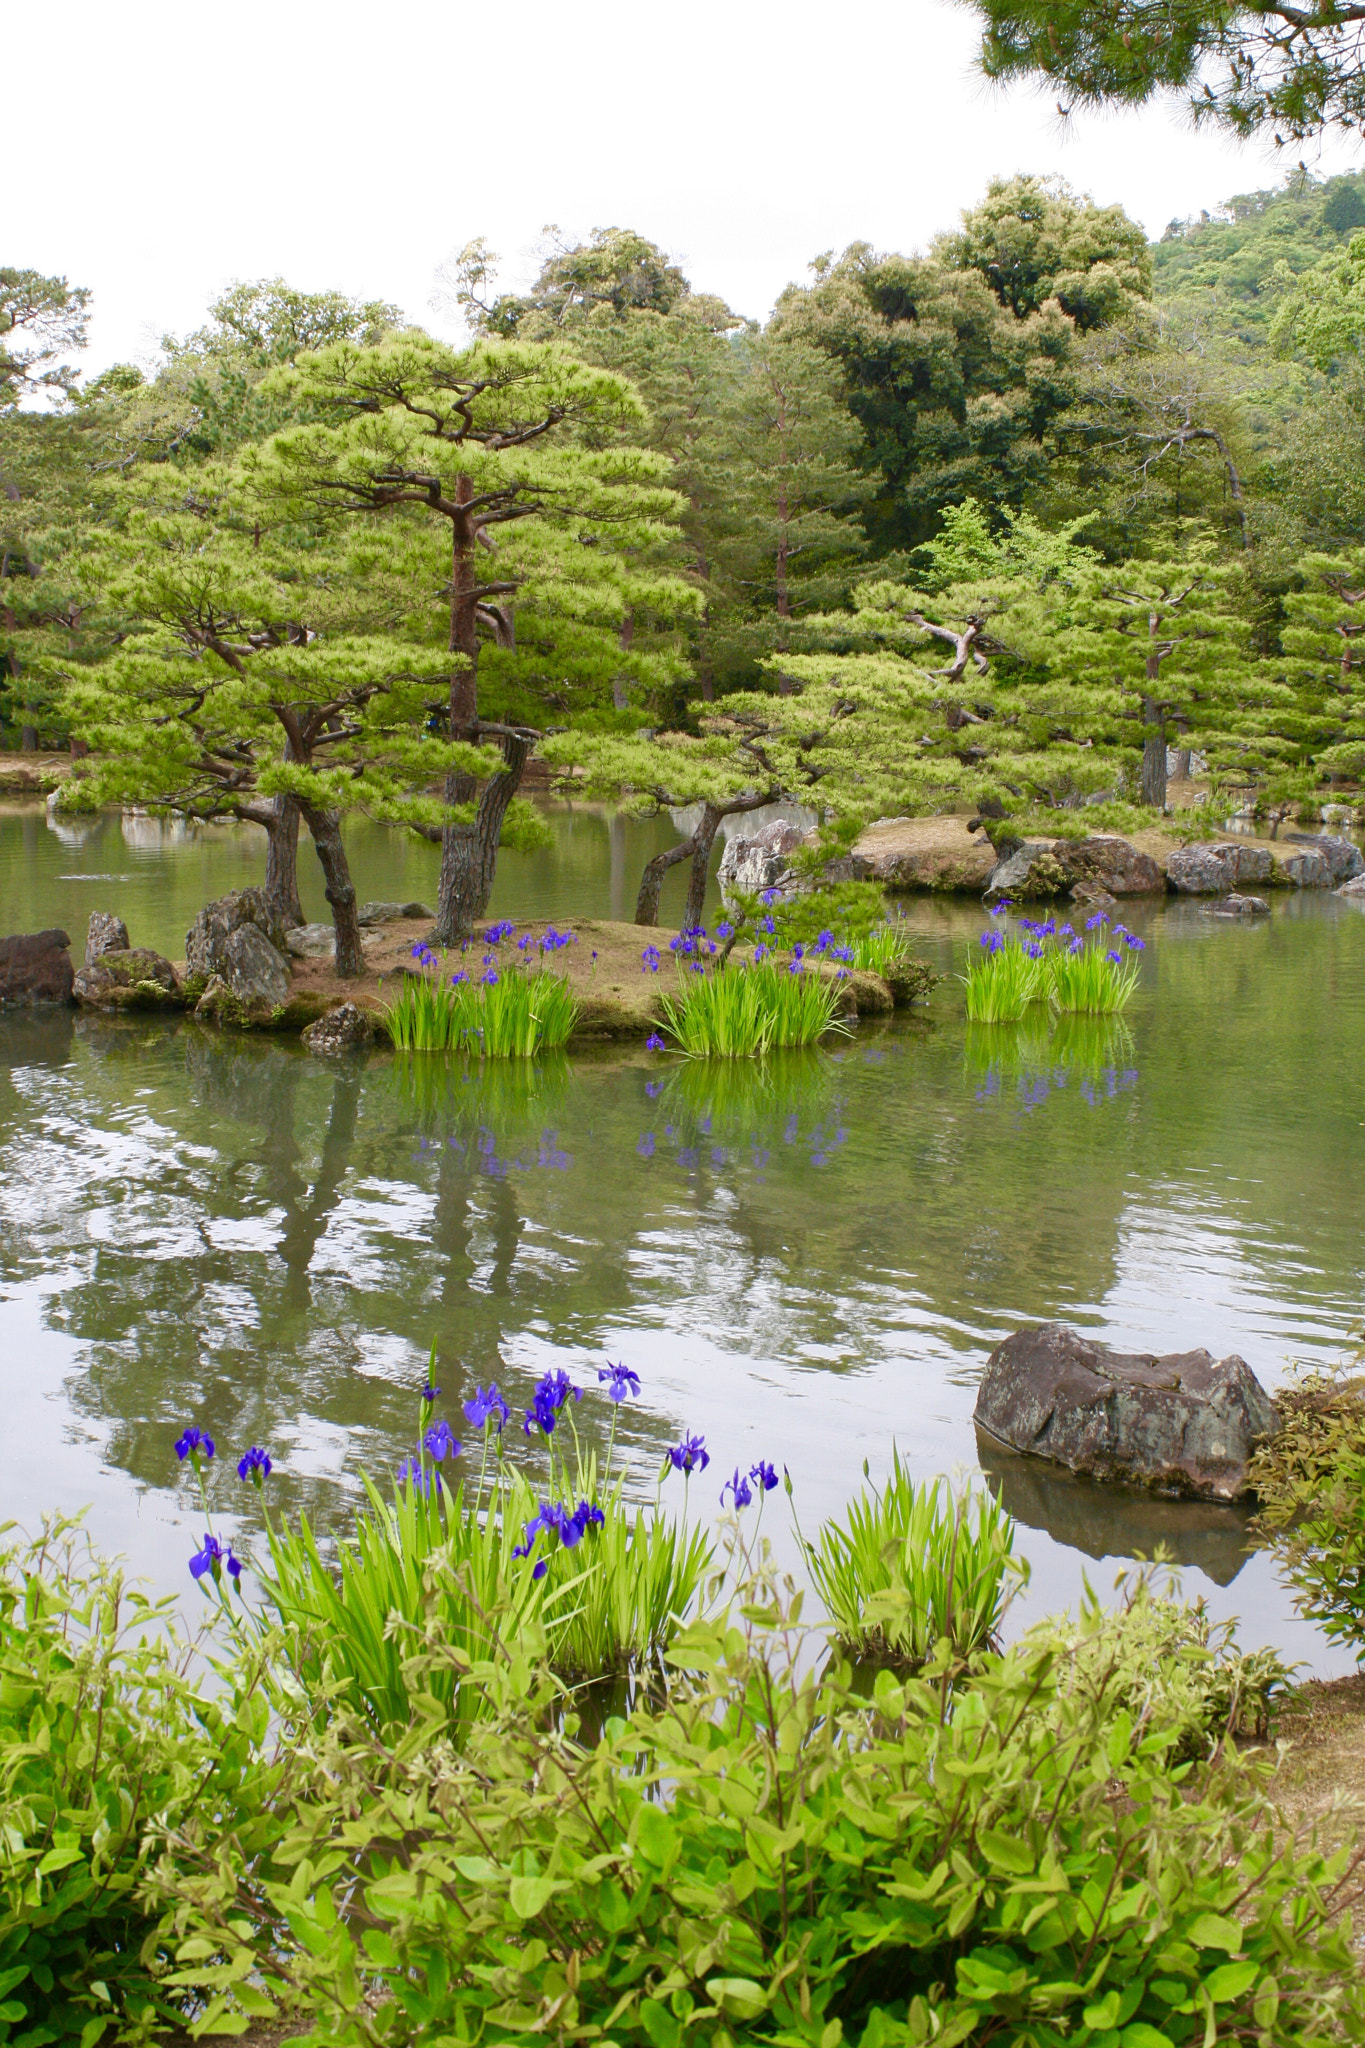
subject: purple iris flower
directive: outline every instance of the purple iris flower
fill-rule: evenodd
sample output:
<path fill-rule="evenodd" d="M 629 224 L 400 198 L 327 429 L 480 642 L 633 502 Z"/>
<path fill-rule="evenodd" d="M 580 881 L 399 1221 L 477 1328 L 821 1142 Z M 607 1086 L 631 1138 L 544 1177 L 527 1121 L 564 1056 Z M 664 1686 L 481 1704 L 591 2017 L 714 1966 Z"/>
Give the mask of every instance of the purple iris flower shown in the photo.
<path fill-rule="evenodd" d="M 222 1571 L 226 1570 L 235 1583 L 239 1581 L 242 1567 L 232 1552 L 230 1544 L 226 1546 L 211 1533 L 206 1533 L 202 1547 L 190 1559 L 189 1568 L 193 1577 L 198 1581 L 207 1573 L 211 1573 L 216 1583 L 221 1581 Z"/>
<path fill-rule="evenodd" d="M 665 1042 L 659 1033 L 653 1031 L 646 1040 L 646 1049 L 655 1052 L 665 1050 Z"/>
<path fill-rule="evenodd" d="M 238 1462 L 237 1470 L 239 1479 L 243 1481 L 250 1479 L 259 1489 L 272 1470 L 272 1462 L 268 1454 L 260 1447 L 252 1446 Z"/>
<path fill-rule="evenodd" d="M 489 966 L 479 978 L 481 984 L 489 986 L 496 985 L 500 977 L 495 968 Z"/>
<path fill-rule="evenodd" d="M 609 1363 L 598 1371 L 599 1383 L 607 1383 L 607 1397 L 616 1404 L 632 1395 L 638 1395 L 640 1388 L 640 1377 L 637 1373 L 621 1364 Z"/>
<path fill-rule="evenodd" d="M 774 919 L 770 915 L 764 917 L 760 922 L 760 929 L 770 936 L 775 935 L 776 927 Z"/>
<path fill-rule="evenodd" d="M 694 1470 L 704 1471 L 710 1462 L 703 1436 L 694 1434 L 685 1437 L 667 1452 L 668 1461 L 673 1469 L 688 1475 Z"/>
<path fill-rule="evenodd" d="M 1077 955 L 1083 951 L 1083 941 L 1078 937 L 1073 937 L 1067 949 L 1068 954 L 1071 956 Z"/>
<path fill-rule="evenodd" d="M 657 973 L 660 969 L 660 956 L 658 948 L 651 944 L 642 950 L 642 970 Z"/>
<path fill-rule="evenodd" d="M 562 1504 L 542 1501 L 536 1516 L 524 1526 L 524 1542 L 513 1547 L 512 1556 L 516 1558 L 529 1557 L 541 1533 L 558 1535 L 563 1548 L 575 1548 L 590 1526 L 603 1526 L 604 1518 L 601 1508 L 583 1500 L 571 1514 Z M 548 1568 L 548 1559 L 542 1558 L 533 1566 L 533 1579 L 541 1579 Z"/>
<path fill-rule="evenodd" d="M 721 921 L 716 928 L 716 938 L 722 941 L 728 940 L 733 934 L 734 927 L 728 921 Z"/>
<path fill-rule="evenodd" d="M 1106 960 L 1117 966 L 1121 964 L 1121 954 L 1116 950 L 1111 949 L 1105 953 Z"/>
<path fill-rule="evenodd" d="M 721 1505 L 724 1506 L 727 1492 L 732 1495 L 734 1508 L 738 1511 L 752 1502 L 752 1489 L 747 1479 L 736 1469 L 734 1476 L 723 1484 L 719 1497 Z"/>
<path fill-rule="evenodd" d="M 1089 931 L 1093 931 L 1107 924 L 1107 918 L 1101 910 L 1086 920 L 1085 929 Z"/>
<path fill-rule="evenodd" d="M 503 938 L 511 935 L 515 930 L 515 925 L 510 919 L 496 923 L 488 928 L 485 935 L 485 942 L 491 946 L 499 944 Z"/>
<path fill-rule="evenodd" d="M 472 1427 L 482 1429 L 491 1421 L 495 1421 L 499 1434 L 510 1417 L 510 1411 L 495 1382 L 485 1390 L 476 1387 L 474 1396 L 463 1405 L 464 1412 Z"/>
<path fill-rule="evenodd" d="M 212 1459 L 215 1453 L 214 1441 L 207 1434 L 191 1426 L 185 1430 L 175 1444 L 176 1457 L 182 1462 L 188 1457 L 198 1470 L 199 1458 Z"/>
<path fill-rule="evenodd" d="M 762 892 L 760 899 L 765 906 L 769 906 L 780 899 L 781 891 L 775 886 Z"/>
<path fill-rule="evenodd" d="M 435 1462 L 440 1463 L 447 1457 L 455 1458 L 461 1456 L 462 1446 L 453 1436 L 447 1422 L 443 1420 L 433 1425 L 423 1436 L 423 1445 L 427 1453 Z"/>
<path fill-rule="evenodd" d="M 581 1400 L 581 1390 L 573 1386 L 564 1368 L 555 1368 L 542 1377 L 534 1390 L 532 1407 L 526 1411 L 526 1419 L 523 1426 L 525 1434 L 530 1435 L 533 1426 L 538 1426 L 546 1436 L 552 1434 L 560 1411 L 571 1394 L 575 1401 Z"/>
<path fill-rule="evenodd" d="M 1145 942 L 1139 937 L 1130 933 L 1124 933 L 1124 943 L 1129 949 L 1141 951 L 1145 949 Z"/>
<path fill-rule="evenodd" d="M 778 1478 L 774 1467 L 770 1462 L 759 1460 L 751 1470 L 748 1477 L 761 1486 L 765 1492 L 774 1489 L 778 1484 Z"/>
<path fill-rule="evenodd" d="M 1028 957 L 1035 960 L 1041 958 L 1043 953 L 1043 947 L 1034 941 L 1030 941 L 1025 947 L 1025 951 Z"/>
<path fill-rule="evenodd" d="M 440 1475 L 425 1465 L 419 1455 L 414 1455 L 403 1461 L 397 1469 L 396 1482 L 399 1487 L 411 1481 L 415 1490 L 429 1497 L 433 1483 L 440 1488 Z"/>
<path fill-rule="evenodd" d="M 989 909 L 989 914 L 993 917 L 1001 917 L 1013 907 L 1013 899 L 1002 899 Z"/>

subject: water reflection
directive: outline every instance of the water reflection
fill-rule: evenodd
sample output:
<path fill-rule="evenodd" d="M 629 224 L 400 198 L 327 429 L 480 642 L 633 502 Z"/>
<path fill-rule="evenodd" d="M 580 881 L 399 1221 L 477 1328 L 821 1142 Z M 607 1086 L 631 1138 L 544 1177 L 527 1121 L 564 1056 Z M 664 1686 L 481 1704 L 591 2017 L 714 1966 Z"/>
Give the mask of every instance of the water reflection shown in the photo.
<path fill-rule="evenodd" d="M 812 1167 L 823 1168 L 849 1138 L 834 1085 L 837 1069 L 829 1055 L 816 1048 L 777 1051 L 762 1059 L 685 1060 L 671 1065 L 667 1073 L 645 1081 L 645 1097 L 656 1105 L 636 1144 L 637 1155 L 645 1159 L 668 1157 L 689 1174 L 705 1164 L 722 1169 L 733 1162 L 751 1166 L 761 1177 L 772 1162 L 774 1147 L 780 1146 Z"/>
<path fill-rule="evenodd" d="M 1218 1586 L 1230 1586 L 1244 1568 L 1251 1552 L 1250 1527 L 1253 1510 L 1243 1505 L 1175 1500 L 1112 1483 L 1099 1484 L 1043 1460 L 1018 1456 L 979 1429 L 976 1433 L 978 1460 L 994 1495 L 1023 1528 L 1044 1531 L 1055 1541 L 1092 1558 L 1154 1556 L 1160 1546 L 1178 1566 L 1197 1568 Z M 1027 1555 L 1029 1546 L 1025 1537 L 1019 1547 Z"/>
<path fill-rule="evenodd" d="M 1023 1112 L 1032 1112 L 1060 1092 L 1071 1088 L 1090 1109 L 1133 1091 L 1139 1081 L 1133 1036 L 1122 1018 L 1073 1014 L 1050 1018 L 1039 1004 L 1035 1015 L 1010 1023 L 968 1023 L 964 1034 L 964 1067 L 975 1083 L 974 1097 L 978 1104 L 1010 1100 Z"/>

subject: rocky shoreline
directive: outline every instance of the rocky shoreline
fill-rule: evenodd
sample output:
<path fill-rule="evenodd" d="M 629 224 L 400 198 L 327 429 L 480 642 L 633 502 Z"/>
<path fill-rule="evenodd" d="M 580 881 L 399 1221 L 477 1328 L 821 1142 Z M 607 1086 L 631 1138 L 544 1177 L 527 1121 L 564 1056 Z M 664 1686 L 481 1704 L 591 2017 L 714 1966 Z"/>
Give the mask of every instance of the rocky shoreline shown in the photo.
<path fill-rule="evenodd" d="M 383 1036 L 382 1012 L 403 977 L 421 973 L 412 949 L 430 936 L 432 911 L 421 903 L 369 903 L 360 910 L 365 971 L 345 980 L 335 974 L 330 926 L 285 929 L 272 918 L 261 890 L 247 887 L 206 906 L 187 935 L 185 959 L 173 961 L 132 943 L 125 923 L 111 912 L 91 915 L 83 963 L 73 966 L 69 935 L 61 929 L 0 939 L 0 1009 L 59 1004 L 104 1013 L 174 1011 L 190 1014 L 201 1023 L 243 1030 L 302 1034 L 308 1049 L 322 1055 L 346 1051 Z M 644 969 L 641 955 L 653 934 L 634 924 L 575 919 L 561 928 L 570 938 L 555 958 L 579 1005 L 573 1044 L 647 1038 L 663 1021 L 661 999 L 672 977 Z M 870 972 L 850 972 L 840 982 L 848 1014 L 883 1014 L 924 997 L 936 976 L 913 960 L 889 980 Z"/>

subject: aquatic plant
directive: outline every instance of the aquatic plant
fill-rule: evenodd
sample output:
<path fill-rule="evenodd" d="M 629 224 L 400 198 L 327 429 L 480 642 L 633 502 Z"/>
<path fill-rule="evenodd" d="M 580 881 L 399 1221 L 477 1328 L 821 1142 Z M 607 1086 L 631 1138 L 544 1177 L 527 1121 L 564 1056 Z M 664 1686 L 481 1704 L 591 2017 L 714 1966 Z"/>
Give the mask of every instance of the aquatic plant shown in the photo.
<path fill-rule="evenodd" d="M 829 1032 L 850 1032 L 852 1024 L 839 1014 L 840 992 L 835 981 L 812 970 L 797 956 L 785 967 L 756 954 L 753 962 L 732 962 L 708 972 L 699 958 L 692 963 L 700 971 L 681 980 L 676 994 L 662 997 L 665 1026 L 677 1049 L 690 1057 L 751 1057 L 776 1048 L 810 1046 Z M 686 941 L 695 951 L 698 941 L 695 934 L 686 934 Z"/>
<path fill-rule="evenodd" d="M 1019 1021 L 1033 1003 L 1046 998 L 1059 1011 L 1104 1015 L 1120 1012 L 1131 998 L 1140 977 L 1137 956 L 1145 949 L 1142 939 L 1099 912 L 1087 919 L 1082 933 L 1052 917 L 1041 921 L 1019 918 L 1017 932 L 997 923 L 980 934 L 979 948 L 963 978 L 968 1020 L 991 1023 Z M 992 909 L 993 918 L 1001 919 L 1011 905 L 1004 901 Z"/>
<path fill-rule="evenodd" d="M 994 1644 L 1011 1582 L 1023 1575 L 1013 1556 L 1014 1523 L 991 1495 L 973 1489 L 954 1492 L 942 1478 L 918 1485 L 895 1451 L 891 1474 L 884 1488 L 865 1487 L 840 1519 L 825 1524 L 816 1542 L 802 1542 L 812 1579 L 828 1611 L 837 1642 L 851 1654 L 888 1657 L 916 1668 L 928 1661 L 942 1640 L 959 1660 Z"/>
<path fill-rule="evenodd" d="M 446 981 L 410 975 L 395 1001 L 384 1008 L 384 1021 L 394 1045 L 403 1051 L 436 1052 L 459 1050 L 492 1058 L 527 1057 L 564 1046 L 577 1020 L 578 1004 L 562 976 L 548 971 L 530 972 L 488 970 L 475 981 L 463 972 Z"/>

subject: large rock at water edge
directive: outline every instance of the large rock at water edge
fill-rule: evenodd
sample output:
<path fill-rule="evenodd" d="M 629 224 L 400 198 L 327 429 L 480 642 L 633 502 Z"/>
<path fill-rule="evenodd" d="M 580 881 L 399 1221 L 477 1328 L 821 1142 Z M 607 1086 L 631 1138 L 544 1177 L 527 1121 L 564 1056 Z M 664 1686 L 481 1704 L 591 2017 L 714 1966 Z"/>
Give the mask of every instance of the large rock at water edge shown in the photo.
<path fill-rule="evenodd" d="M 84 965 L 89 969 L 100 956 L 112 951 L 127 951 L 130 947 L 130 940 L 126 924 L 113 913 L 95 911 L 89 919 Z"/>
<path fill-rule="evenodd" d="M 1025 842 L 992 868 L 983 894 L 990 898 L 1030 899 L 1049 898 L 1060 894 L 1068 885 L 1068 877 L 1051 844 L 1042 842 Z"/>
<path fill-rule="evenodd" d="M 771 887 L 793 892 L 797 885 L 790 864 L 790 855 L 805 843 L 807 835 L 800 827 L 777 819 L 748 837 L 732 836 L 726 840 L 719 868 L 719 881 L 723 895 L 759 894 Z"/>
<path fill-rule="evenodd" d="M 1361 875 L 1338 888 L 1334 893 L 1338 896 L 1357 901 L 1365 900 L 1365 875 Z"/>
<path fill-rule="evenodd" d="M 1278 1420 L 1273 1402 L 1242 1359 L 1234 1355 L 1216 1362 L 1205 1349 L 1163 1357 L 1119 1353 L 1055 1322 L 1019 1331 L 991 1352 L 973 1413 L 979 1428 L 1016 1451 L 1041 1457 L 1097 1479 L 1119 1479 L 1162 1491 L 1230 1501 L 1247 1492 L 1246 1466 L 1257 1444 L 1274 1432 Z"/>
<path fill-rule="evenodd" d="M 1306 851 L 1319 857 L 1327 868 L 1331 886 L 1336 887 L 1365 874 L 1365 857 L 1353 841 L 1341 835 L 1288 833 L 1285 838 L 1302 846 Z M 1315 882 L 1308 886 L 1322 886 Z M 1286 870 L 1292 864 L 1286 861 Z"/>
<path fill-rule="evenodd" d="M 374 1035 L 374 1019 L 369 1013 L 354 1003 L 346 1002 L 311 1024 L 302 1035 L 302 1042 L 306 1050 L 317 1057 L 336 1057 L 366 1047 Z"/>
<path fill-rule="evenodd" d="M 1228 894 L 1245 884 L 1266 883 L 1275 879 L 1275 863 L 1269 849 L 1234 842 L 1178 848 L 1169 858 L 1166 871 L 1168 885 L 1179 894 Z"/>
<path fill-rule="evenodd" d="M 69 950 L 69 935 L 63 930 L 53 928 L 38 933 L 0 938 L 0 1005 L 25 1006 L 40 1004 L 67 1004 L 71 1001 L 74 972 Z"/>
<path fill-rule="evenodd" d="M 1334 886 L 1331 871 L 1325 858 L 1315 850 L 1306 850 L 1289 856 L 1281 865 L 1281 874 L 1293 887 L 1311 889 L 1329 889 Z"/>
<path fill-rule="evenodd" d="M 1119 835 L 1094 834 L 1077 841 L 1057 841 L 1052 848 L 1053 854 L 1071 883 L 1073 895 L 1078 887 L 1097 886 L 1115 897 L 1165 893 L 1165 878 L 1156 860 Z"/>
<path fill-rule="evenodd" d="M 233 935 L 243 928 L 255 928 L 279 956 L 284 956 L 287 935 L 284 926 L 269 910 L 263 890 L 248 886 L 207 904 L 199 914 L 186 937 L 186 969 L 188 978 L 203 980 L 218 975 L 231 987 L 231 977 L 223 970 L 227 946 Z"/>
<path fill-rule="evenodd" d="M 197 1003 L 196 1014 L 245 1027 L 275 1023 L 290 1004 L 292 987 L 288 963 L 255 924 L 244 923 L 228 934 L 218 949 L 219 968 L 210 979 Z"/>
<path fill-rule="evenodd" d="M 184 993 L 172 964 L 151 950 L 124 948 L 104 951 L 76 972 L 73 984 L 73 996 L 82 1007 L 103 1010 L 175 1008 L 184 1006 Z"/>

